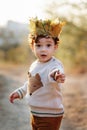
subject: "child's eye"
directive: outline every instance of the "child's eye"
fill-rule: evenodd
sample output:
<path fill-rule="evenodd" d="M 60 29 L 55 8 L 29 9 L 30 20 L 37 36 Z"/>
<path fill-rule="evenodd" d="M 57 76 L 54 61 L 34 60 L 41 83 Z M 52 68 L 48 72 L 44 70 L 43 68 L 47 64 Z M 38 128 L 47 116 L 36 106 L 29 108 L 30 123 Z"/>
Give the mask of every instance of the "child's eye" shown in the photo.
<path fill-rule="evenodd" d="M 47 47 L 50 47 L 51 45 L 52 44 L 47 44 Z"/>
<path fill-rule="evenodd" d="M 37 44 L 36 47 L 41 47 L 41 45 Z"/>

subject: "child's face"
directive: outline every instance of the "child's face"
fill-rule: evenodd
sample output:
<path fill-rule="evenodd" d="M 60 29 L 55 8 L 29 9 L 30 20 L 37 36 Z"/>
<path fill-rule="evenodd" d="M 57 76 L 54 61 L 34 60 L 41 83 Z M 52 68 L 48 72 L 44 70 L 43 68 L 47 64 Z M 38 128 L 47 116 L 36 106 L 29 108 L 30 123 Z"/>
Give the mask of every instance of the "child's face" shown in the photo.
<path fill-rule="evenodd" d="M 39 60 L 41 62 L 45 62 L 49 61 L 52 57 L 54 53 L 57 48 L 57 45 L 55 45 L 54 40 L 51 38 L 41 38 L 38 43 L 34 43 L 33 46 L 33 51 L 35 55 Z"/>

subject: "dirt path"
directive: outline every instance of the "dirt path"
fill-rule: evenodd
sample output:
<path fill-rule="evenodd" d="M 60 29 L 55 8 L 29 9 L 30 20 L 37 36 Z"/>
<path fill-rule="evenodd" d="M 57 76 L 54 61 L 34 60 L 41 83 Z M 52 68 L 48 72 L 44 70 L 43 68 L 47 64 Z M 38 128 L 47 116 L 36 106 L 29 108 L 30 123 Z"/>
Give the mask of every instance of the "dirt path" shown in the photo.
<path fill-rule="evenodd" d="M 2 68 L 0 72 L 0 130 L 30 130 L 29 117 L 29 110 L 24 99 L 20 101 L 19 100 L 12 104 L 9 101 L 9 97 L 8 99 L 10 92 L 11 92 L 15 89 L 21 86 L 26 79 L 25 73 L 23 73 L 26 69 L 22 67 L 21 67 L 14 69 L 14 71 L 10 68 L 8 69 Z M 83 75 L 75 76 L 67 76 L 67 77 L 64 88 L 63 89 L 63 93 L 65 109 L 65 113 L 61 128 L 61 130 L 87 130 L 87 74 Z M 25 79 L 23 78 L 24 76 L 25 78 Z"/>
<path fill-rule="evenodd" d="M 69 122 L 67 123 L 71 123 L 75 128 L 72 130 L 87 130 L 87 74 L 83 74 L 85 75 L 71 76 L 67 76 L 67 80 L 65 84 L 64 91 L 63 89 L 64 96 L 65 98 L 64 97 L 65 111 L 65 117 Z"/>

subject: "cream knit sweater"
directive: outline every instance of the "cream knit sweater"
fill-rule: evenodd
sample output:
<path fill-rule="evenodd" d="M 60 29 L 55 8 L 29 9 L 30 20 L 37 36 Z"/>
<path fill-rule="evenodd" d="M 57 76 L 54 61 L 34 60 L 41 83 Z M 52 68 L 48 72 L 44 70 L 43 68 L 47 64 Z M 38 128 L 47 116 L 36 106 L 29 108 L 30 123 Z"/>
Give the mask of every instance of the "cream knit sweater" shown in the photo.
<path fill-rule="evenodd" d="M 62 83 L 57 83 L 50 75 L 53 71 L 58 70 L 60 70 L 61 73 L 64 73 L 63 66 L 61 62 L 57 59 L 53 57 L 51 57 L 53 58 L 49 61 L 45 63 L 42 63 L 37 60 L 33 63 L 32 64 L 30 67 L 29 71 L 33 77 L 36 73 L 40 73 L 39 74 L 41 78 L 41 81 L 43 85 L 44 86 L 40 88 L 34 92 L 31 96 L 27 93 L 28 81 L 21 87 L 16 90 L 20 96 L 20 98 L 23 98 L 26 94 L 26 99 L 28 104 L 30 108 L 31 113 L 34 115 L 42 117 L 54 117 L 61 116 L 64 112 L 63 103 L 62 105 L 62 100 L 61 87 Z"/>

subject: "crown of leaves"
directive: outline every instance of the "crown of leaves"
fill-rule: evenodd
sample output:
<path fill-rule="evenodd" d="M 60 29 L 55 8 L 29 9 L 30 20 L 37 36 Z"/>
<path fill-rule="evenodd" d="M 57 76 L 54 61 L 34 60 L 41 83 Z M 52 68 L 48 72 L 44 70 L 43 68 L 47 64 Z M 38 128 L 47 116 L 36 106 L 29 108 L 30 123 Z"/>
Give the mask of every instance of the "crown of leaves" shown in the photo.
<path fill-rule="evenodd" d="M 36 17 L 37 18 L 32 18 L 31 17 L 29 26 L 30 32 L 30 34 L 34 36 L 39 35 L 49 35 L 53 37 L 58 37 L 62 30 L 62 28 L 65 24 L 65 22 L 62 22 L 57 19 L 53 20 L 47 19 L 49 20 L 41 20 L 40 18 L 40 20 Z"/>

